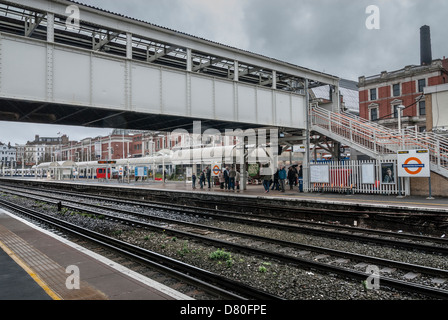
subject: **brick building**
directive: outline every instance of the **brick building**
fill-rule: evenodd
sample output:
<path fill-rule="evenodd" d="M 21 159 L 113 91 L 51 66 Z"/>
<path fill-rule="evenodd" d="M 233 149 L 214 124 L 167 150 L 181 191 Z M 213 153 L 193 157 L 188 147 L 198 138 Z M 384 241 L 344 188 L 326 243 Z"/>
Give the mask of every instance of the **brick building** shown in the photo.
<path fill-rule="evenodd" d="M 149 156 L 163 149 L 171 149 L 182 141 L 182 136 L 175 136 L 160 132 L 128 130 L 122 129 L 115 129 L 110 135 L 101 137 L 90 138 L 86 138 L 78 142 L 72 141 L 66 144 L 62 148 L 62 160 L 71 160 L 76 162 L 104 160 L 111 160 L 133 158 Z"/>
<path fill-rule="evenodd" d="M 425 88 L 444 84 L 448 82 L 448 58 L 432 60 L 430 32 L 429 26 L 423 26 L 420 30 L 420 65 L 410 65 L 398 70 L 389 72 L 384 71 L 377 75 L 369 76 L 361 76 L 358 83 L 359 93 L 359 111 L 361 117 L 372 121 L 376 121 L 380 124 L 390 128 L 398 128 L 398 119 L 399 106 L 404 106 L 402 113 L 402 128 L 411 127 L 415 127 L 418 131 L 422 132 L 427 130 L 426 116 L 427 112 L 426 100 L 424 94 Z"/>
<path fill-rule="evenodd" d="M 418 126 L 416 127 L 420 132 L 425 131 L 427 126 L 426 121 L 426 103 L 423 90 L 427 87 L 448 83 L 448 59 L 443 58 L 432 61 L 429 65 L 407 66 L 402 69 L 390 72 L 385 71 L 378 75 L 371 76 L 367 77 L 363 76 L 359 77 L 359 102 L 360 106 L 359 111 L 361 117 L 369 120 L 376 121 L 380 124 L 392 128 L 397 128 L 398 106 L 402 105 L 406 107 L 402 110 L 402 128 Z"/>

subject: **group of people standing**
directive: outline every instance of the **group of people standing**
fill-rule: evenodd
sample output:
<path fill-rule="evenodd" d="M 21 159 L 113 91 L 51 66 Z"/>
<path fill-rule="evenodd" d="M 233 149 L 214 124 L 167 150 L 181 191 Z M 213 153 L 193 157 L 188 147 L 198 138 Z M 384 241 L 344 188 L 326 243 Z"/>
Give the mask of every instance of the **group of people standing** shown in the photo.
<path fill-rule="evenodd" d="M 236 170 L 233 164 L 230 168 L 227 166 L 224 170 L 220 170 L 218 177 L 221 189 L 225 189 L 226 191 L 230 191 L 230 190 L 239 192 L 240 186 L 240 173 Z M 208 188 L 211 189 L 211 169 L 207 166 L 205 170 L 201 171 L 199 177 L 199 181 L 200 189 L 202 189 L 208 184 Z M 197 177 L 193 172 L 192 179 L 192 185 L 193 189 L 196 189 L 196 181 Z"/>
<path fill-rule="evenodd" d="M 227 190 L 225 191 L 230 191 L 230 190 L 239 192 L 240 188 L 240 175 L 239 171 L 237 171 L 233 165 L 229 168 L 227 165 L 225 169 L 220 171 L 218 175 L 218 179 L 220 184 L 220 188 Z"/>
<path fill-rule="evenodd" d="M 200 173 L 199 178 L 199 182 L 201 190 L 206 184 L 207 181 L 209 190 L 211 187 L 211 170 L 208 166 Z M 193 189 L 196 189 L 196 180 L 197 178 L 195 173 L 193 173 L 192 176 L 192 185 Z"/>
<path fill-rule="evenodd" d="M 290 190 L 294 190 L 294 186 L 298 186 L 300 181 L 303 177 L 302 165 L 300 165 L 298 170 L 296 166 L 290 166 L 286 171 L 286 167 L 282 165 L 274 174 L 265 174 L 262 176 L 265 192 L 267 193 L 271 190 L 276 190 L 281 192 L 285 192 L 286 186 L 286 180 L 288 180 Z M 227 166 L 223 170 L 219 170 L 218 177 L 220 188 L 229 191 L 235 191 L 239 192 L 240 188 L 240 173 L 236 170 L 234 164 L 231 167 Z M 199 181 L 200 189 L 203 189 L 208 184 L 208 189 L 211 189 L 211 170 L 208 166 L 199 174 Z M 193 172 L 192 179 L 192 185 L 193 189 L 196 189 L 196 176 Z M 302 192 L 301 188 L 298 189 Z"/>
<path fill-rule="evenodd" d="M 266 174 L 262 177 L 263 181 L 263 185 L 266 193 L 269 193 L 270 190 L 276 190 L 281 192 L 285 192 L 286 179 L 287 180 L 291 190 L 293 190 L 295 186 L 299 185 L 299 181 L 303 176 L 302 166 L 301 164 L 298 171 L 296 166 L 290 166 L 286 171 L 286 167 L 282 165 L 277 170 L 274 175 L 270 174 Z"/>

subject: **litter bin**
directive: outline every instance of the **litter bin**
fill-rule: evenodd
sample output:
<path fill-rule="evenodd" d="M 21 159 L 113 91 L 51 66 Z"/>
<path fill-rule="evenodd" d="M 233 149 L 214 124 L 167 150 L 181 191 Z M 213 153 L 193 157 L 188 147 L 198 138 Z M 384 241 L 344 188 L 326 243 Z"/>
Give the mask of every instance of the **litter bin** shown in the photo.
<path fill-rule="evenodd" d="M 299 191 L 302 192 L 303 192 L 303 178 L 299 178 Z"/>

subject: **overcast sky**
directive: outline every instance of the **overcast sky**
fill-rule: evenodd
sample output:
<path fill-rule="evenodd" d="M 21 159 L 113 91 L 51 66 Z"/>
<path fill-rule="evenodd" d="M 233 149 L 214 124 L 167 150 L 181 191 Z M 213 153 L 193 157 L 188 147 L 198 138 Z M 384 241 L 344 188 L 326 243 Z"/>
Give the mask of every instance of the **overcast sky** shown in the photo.
<path fill-rule="evenodd" d="M 391 71 L 410 65 L 420 63 L 420 26 L 429 25 L 431 30 L 433 60 L 448 55 L 448 44 L 446 35 L 448 34 L 448 1 L 442 0 L 273 0 L 79 0 L 78 2 L 90 5 L 206 39 L 347 79 L 357 81 L 359 76 L 377 74 L 384 70 Z M 66 133 L 72 139 L 78 139 L 99 134 L 106 134 L 111 130 L 74 129 L 46 126 L 38 126 L 13 124 L 13 126 L 0 122 L 0 142 L 24 143 L 34 138 L 34 134 L 56 136 L 58 132 Z M 366 21 L 372 13 L 366 13 L 366 9 L 370 4 L 379 8 L 379 29 L 367 29 Z"/>

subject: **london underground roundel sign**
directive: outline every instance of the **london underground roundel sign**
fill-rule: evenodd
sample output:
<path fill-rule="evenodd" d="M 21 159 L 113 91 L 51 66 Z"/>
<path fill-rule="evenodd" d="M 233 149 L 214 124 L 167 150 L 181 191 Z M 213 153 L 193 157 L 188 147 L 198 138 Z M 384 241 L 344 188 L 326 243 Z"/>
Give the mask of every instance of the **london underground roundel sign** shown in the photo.
<path fill-rule="evenodd" d="M 397 155 L 398 167 L 398 177 L 430 177 L 430 169 L 429 154 L 428 150 L 406 150 L 404 151 L 398 151 Z"/>
<path fill-rule="evenodd" d="M 402 166 L 407 173 L 411 175 L 417 175 L 421 172 L 425 165 L 422 162 L 419 158 L 413 157 L 411 157 L 407 159 L 406 160 Z"/>
<path fill-rule="evenodd" d="M 219 163 L 214 163 L 216 164 L 212 164 L 211 171 L 212 175 L 214 176 L 218 176 L 218 175 L 221 170 L 221 164 Z"/>

